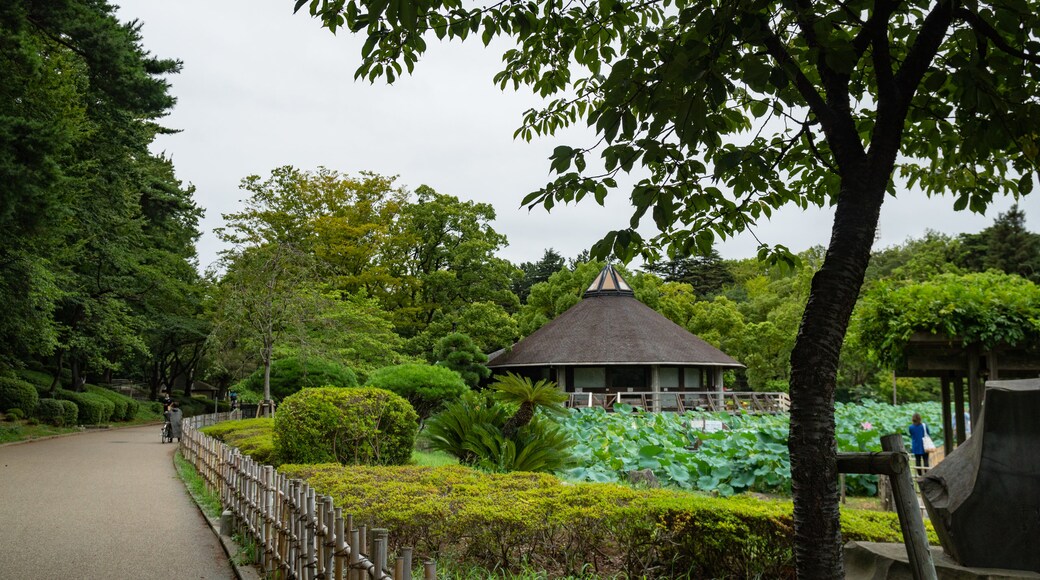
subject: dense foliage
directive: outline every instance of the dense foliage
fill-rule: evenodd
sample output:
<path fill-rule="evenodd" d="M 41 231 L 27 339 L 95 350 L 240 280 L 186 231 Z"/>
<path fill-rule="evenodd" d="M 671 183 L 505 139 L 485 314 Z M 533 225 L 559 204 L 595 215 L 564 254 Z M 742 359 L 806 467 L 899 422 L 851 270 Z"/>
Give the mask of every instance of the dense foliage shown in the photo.
<path fill-rule="evenodd" d="M 283 461 L 293 463 L 312 463 L 335 462 L 354 465 L 400 465 L 410 460 L 418 428 L 418 416 L 405 399 L 391 392 L 367 387 L 346 389 L 321 387 L 305 389 L 287 397 L 278 409 L 274 421 L 274 435 L 275 451 Z"/>
<path fill-rule="evenodd" d="M 663 485 L 730 495 L 747 491 L 788 494 L 791 488 L 790 463 L 788 447 L 789 419 L 788 415 L 737 415 L 690 412 L 680 415 L 673 413 L 650 413 L 619 405 L 618 412 L 608 413 L 601 409 L 573 410 L 562 426 L 577 444 L 572 449 L 578 466 L 562 473 L 566 478 L 581 481 L 606 482 L 625 481 L 628 471 L 650 469 Z M 938 446 L 943 440 L 941 406 L 937 403 L 921 403 L 896 406 L 872 402 L 857 405 L 837 403 L 835 428 L 840 452 L 881 451 L 880 436 L 889 433 L 902 433 L 908 450 L 910 441 L 906 430 L 913 412 L 920 412 Z M 876 477 L 850 474 L 845 480 L 850 493 L 873 495 L 876 490 Z M 712 432 L 705 431 L 705 421 L 726 425 L 724 429 Z"/>
<path fill-rule="evenodd" d="M 874 356 L 890 366 L 903 363 L 904 349 L 913 334 L 919 332 L 942 335 L 965 344 L 978 343 L 988 348 L 1002 343 L 1012 345 L 1034 343 L 1040 339 L 1040 286 L 1016 275 L 991 271 L 964 275 L 942 274 L 927 281 L 914 283 L 878 283 L 865 295 L 858 312 L 858 323 L 861 340 L 870 347 Z"/>
<path fill-rule="evenodd" d="M 358 467 L 283 465 L 279 471 L 305 480 L 320 493 L 331 494 L 337 506 L 354 515 L 355 522 L 389 528 L 392 547 L 411 546 L 422 552 L 498 570 L 514 570 L 525 563 L 555 578 L 594 570 L 602 577 L 707 578 L 790 577 L 792 573 L 791 503 L 750 498 L 714 498 L 670 490 L 638 490 L 614 484 L 565 484 L 550 476 L 527 473 L 489 474 L 459 466 L 431 468 L 423 467 L 365 468 Z M 899 523 L 893 513 L 843 510 L 842 531 L 844 540 L 900 541 Z"/>
<path fill-rule="evenodd" d="M 352 370 L 333 361 L 311 358 L 289 357 L 276 360 L 270 366 L 270 393 L 274 401 L 280 401 L 286 397 L 305 388 L 328 386 L 348 388 L 358 386 L 357 376 Z M 264 368 L 259 368 L 237 386 L 262 395 L 264 391 Z"/>
<path fill-rule="evenodd" d="M 459 373 L 443 366 L 416 364 L 405 364 L 383 368 L 373 373 L 365 384 L 365 386 L 394 392 L 407 400 L 419 415 L 420 419 L 424 420 L 447 403 L 456 400 L 469 390 Z"/>

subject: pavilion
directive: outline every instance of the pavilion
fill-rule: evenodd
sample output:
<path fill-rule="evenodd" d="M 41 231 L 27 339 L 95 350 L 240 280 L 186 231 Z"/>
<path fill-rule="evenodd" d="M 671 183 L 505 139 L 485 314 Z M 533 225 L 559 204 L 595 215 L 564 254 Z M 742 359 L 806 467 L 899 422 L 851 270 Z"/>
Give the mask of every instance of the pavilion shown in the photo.
<path fill-rule="evenodd" d="M 606 265 L 588 288 L 580 302 L 511 347 L 491 354 L 487 366 L 496 374 L 512 372 L 535 379 L 550 379 L 567 393 L 587 395 L 591 407 L 594 395 L 649 394 L 654 410 L 675 405 L 669 402 L 678 398 L 669 394 L 723 392 L 723 374 L 725 370 L 744 367 L 739 362 L 637 300 L 631 288 L 612 266 Z M 572 395 L 572 402 L 582 398 Z"/>

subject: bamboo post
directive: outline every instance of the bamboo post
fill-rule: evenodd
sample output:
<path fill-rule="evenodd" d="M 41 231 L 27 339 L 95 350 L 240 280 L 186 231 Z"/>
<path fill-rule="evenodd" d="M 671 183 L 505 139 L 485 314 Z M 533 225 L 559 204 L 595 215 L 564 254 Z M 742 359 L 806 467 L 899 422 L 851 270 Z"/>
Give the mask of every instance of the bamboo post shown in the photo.
<path fill-rule="evenodd" d="M 424 564 L 424 580 L 436 580 L 437 576 L 436 571 L 436 562 L 432 559 L 427 559 Z"/>
<path fill-rule="evenodd" d="M 381 579 L 386 568 L 387 559 L 388 537 L 388 530 L 384 528 L 373 528 L 373 550 L 372 559 L 375 564 L 375 569 L 374 578 Z"/>
<path fill-rule="evenodd" d="M 901 529 L 912 573 L 915 580 L 938 580 L 922 518 L 901 434 L 889 434 L 881 437 L 882 449 L 889 452 L 897 453 L 899 467 L 891 477 L 891 482 Z"/>
<path fill-rule="evenodd" d="M 409 547 L 405 547 L 401 549 L 401 554 L 400 558 L 402 571 L 397 575 L 395 575 L 395 580 L 411 580 L 412 576 L 412 557 L 413 549 Z"/>
<path fill-rule="evenodd" d="M 344 519 L 342 515 L 342 508 L 336 508 L 335 517 L 336 550 L 335 555 L 333 577 L 336 580 L 343 580 L 345 576 L 345 563 L 347 545 L 345 535 L 346 528 Z"/>
<path fill-rule="evenodd" d="M 325 544 L 323 564 L 323 573 L 327 579 L 334 572 L 336 543 L 335 532 L 335 509 L 333 505 L 333 501 L 331 497 L 323 497 L 323 503 L 324 523 L 323 527 Z"/>
<path fill-rule="evenodd" d="M 350 534 L 351 534 L 349 568 L 349 579 L 352 580 L 359 578 L 358 567 L 360 560 L 359 548 L 361 539 L 360 530 L 356 528 L 352 528 Z"/>

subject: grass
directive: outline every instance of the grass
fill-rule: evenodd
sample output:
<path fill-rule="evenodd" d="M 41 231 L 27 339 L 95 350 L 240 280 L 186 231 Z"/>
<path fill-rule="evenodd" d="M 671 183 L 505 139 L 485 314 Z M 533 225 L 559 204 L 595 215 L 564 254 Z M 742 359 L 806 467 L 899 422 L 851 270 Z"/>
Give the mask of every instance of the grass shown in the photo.
<path fill-rule="evenodd" d="M 438 467 L 448 465 L 453 465 L 458 464 L 458 460 L 453 456 L 447 453 L 439 451 L 425 451 L 413 450 L 411 460 L 411 464 L 428 467 Z"/>
<path fill-rule="evenodd" d="M 0 423 L 0 443 L 7 443 L 19 441 L 36 439 L 56 435 L 77 432 L 81 430 L 77 427 L 57 427 L 42 423 L 34 425 L 27 421 L 6 422 Z"/>
<path fill-rule="evenodd" d="M 185 459 L 178 451 L 175 456 L 175 465 L 178 473 L 190 493 L 206 515 L 210 517 L 219 517 L 222 511 L 222 506 L 219 497 L 216 492 L 208 489 L 205 481 L 198 473 L 192 464 Z"/>

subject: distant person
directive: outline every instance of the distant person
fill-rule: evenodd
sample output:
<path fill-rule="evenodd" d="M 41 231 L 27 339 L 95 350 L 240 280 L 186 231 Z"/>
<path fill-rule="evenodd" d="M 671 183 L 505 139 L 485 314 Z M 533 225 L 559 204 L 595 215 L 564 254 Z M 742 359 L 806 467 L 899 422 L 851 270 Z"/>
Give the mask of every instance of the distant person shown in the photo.
<path fill-rule="evenodd" d="M 170 434 L 171 442 L 174 437 L 180 442 L 181 436 L 181 426 L 183 415 L 181 410 L 176 402 L 172 402 L 169 409 L 166 413 L 166 418 L 171 427 Z"/>
<path fill-rule="evenodd" d="M 926 436 L 930 438 L 930 434 L 927 425 L 923 423 L 920 413 L 914 413 L 912 417 L 912 422 L 908 428 L 908 430 L 911 440 L 911 451 L 915 458 L 915 463 L 917 467 L 929 467 L 929 458 L 924 441 Z"/>
<path fill-rule="evenodd" d="M 174 402 L 171 396 L 169 391 L 163 391 L 163 395 L 160 401 L 162 405 L 162 411 L 164 414 L 169 411 L 171 406 Z"/>
<path fill-rule="evenodd" d="M 236 409 L 238 405 L 238 394 L 234 391 L 229 392 L 230 406 L 232 410 Z"/>

